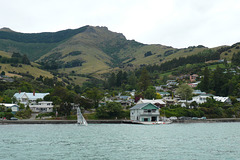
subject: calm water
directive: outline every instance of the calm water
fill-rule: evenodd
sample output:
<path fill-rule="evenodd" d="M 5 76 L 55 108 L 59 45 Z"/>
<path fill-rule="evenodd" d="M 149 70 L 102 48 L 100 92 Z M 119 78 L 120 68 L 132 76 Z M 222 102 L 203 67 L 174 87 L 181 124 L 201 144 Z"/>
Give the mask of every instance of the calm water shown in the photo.
<path fill-rule="evenodd" d="M 180 124 L 160 125 L 156 126 L 152 125 L 107 124 L 93 124 L 86 127 L 72 124 L 58 125 L 0 125 L 0 159 L 7 160 L 89 160 L 101 159 L 104 160 L 119 160 L 166 159 L 192 160 L 196 159 L 203 160 L 235 160 L 240 159 L 240 123 L 201 123 L 197 124 Z"/>

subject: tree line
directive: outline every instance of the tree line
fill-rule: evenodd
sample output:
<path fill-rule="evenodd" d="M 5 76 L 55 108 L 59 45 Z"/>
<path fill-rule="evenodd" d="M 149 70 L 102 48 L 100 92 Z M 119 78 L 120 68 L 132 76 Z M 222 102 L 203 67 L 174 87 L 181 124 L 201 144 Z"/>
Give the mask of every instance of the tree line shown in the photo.
<path fill-rule="evenodd" d="M 11 58 L 4 57 L 0 56 L 0 63 L 8 63 L 15 64 L 19 63 L 29 65 L 31 65 L 31 63 L 27 56 L 28 55 L 23 54 L 25 55 L 21 55 L 20 53 L 14 52 L 13 53 L 11 57 Z"/>

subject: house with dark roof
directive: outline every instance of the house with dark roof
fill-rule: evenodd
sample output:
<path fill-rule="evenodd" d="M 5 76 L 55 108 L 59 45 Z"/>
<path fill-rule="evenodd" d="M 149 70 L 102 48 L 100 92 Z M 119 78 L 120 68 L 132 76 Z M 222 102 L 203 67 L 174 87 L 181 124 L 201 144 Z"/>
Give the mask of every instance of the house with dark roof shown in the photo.
<path fill-rule="evenodd" d="M 141 103 L 134 106 L 135 107 L 130 108 L 130 118 L 132 121 L 147 122 L 154 122 L 159 121 L 160 111 L 159 113 L 159 108 L 153 104 L 149 103 Z"/>

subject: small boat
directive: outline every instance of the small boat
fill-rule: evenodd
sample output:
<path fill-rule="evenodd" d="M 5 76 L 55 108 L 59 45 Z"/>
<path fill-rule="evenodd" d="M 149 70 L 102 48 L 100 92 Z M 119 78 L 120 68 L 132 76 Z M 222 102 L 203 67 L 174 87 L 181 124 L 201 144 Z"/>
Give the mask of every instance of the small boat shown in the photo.
<path fill-rule="evenodd" d="M 83 116 L 79 107 L 77 109 L 77 124 L 80 125 L 87 126 L 88 124 L 84 117 Z"/>

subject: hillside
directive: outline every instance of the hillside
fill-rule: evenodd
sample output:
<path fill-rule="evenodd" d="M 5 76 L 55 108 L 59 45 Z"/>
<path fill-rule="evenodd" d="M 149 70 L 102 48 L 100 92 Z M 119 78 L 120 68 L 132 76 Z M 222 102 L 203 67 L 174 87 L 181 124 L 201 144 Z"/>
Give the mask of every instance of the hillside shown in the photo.
<path fill-rule="evenodd" d="M 46 77 L 48 78 L 52 78 L 54 77 L 50 72 L 40 69 L 38 64 L 37 64 L 33 62 L 32 61 L 31 65 L 11 63 L 1 63 L 1 61 L 0 62 L 0 69 L 1 73 L 3 70 L 7 76 L 12 77 L 16 76 L 17 77 L 23 77 L 20 75 L 26 76 L 30 75 L 36 78 L 40 76 Z M 7 52 L 0 51 L 0 60 L 3 58 L 11 58 L 12 54 Z"/>
<path fill-rule="evenodd" d="M 7 52 L 18 52 L 22 54 L 26 54 L 32 61 L 36 60 L 45 54 L 58 45 L 63 41 L 73 36 L 74 35 L 84 31 L 86 28 L 86 26 L 78 29 L 72 30 L 70 29 L 57 32 L 53 32 L 35 33 L 23 33 L 15 32 L 8 28 L 4 28 L 0 29 L 0 50 Z"/>
<path fill-rule="evenodd" d="M 202 45 L 179 49 L 158 44 L 149 45 L 140 43 L 133 40 L 127 40 L 123 34 L 109 31 L 107 27 L 101 27 L 85 26 L 77 29 L 70 29 L 57 32 L 31 33 L 23 33 L 15 32 L 7 28 L 0 29 L 0 48 L 1 54 L 6 53 L 18 52 L 22 54 L 26 54 L 30 60 L 41 64 L 43 69 L 57 71 L 60 73 L 64 73 L 68 74 L 73 73 L 78 76 L 72 78 L 79 79 L 83 74 L 100 78 L 103 73 L 107 73 L 120 68 L 130 69 L 130 70 L 145 64 L 160 64 L 175 58 L 184 57 L 197 54 L 202 51 L 208 49 Z M 239 51 L 239 44 L 235 44 L 232 46 L 224 46 L 225 48 L 221 53 L 221 58 L 225 58 L 230 61 L 233 54 Z M 222 47 L 212 48 L 214 51 Z M 86 77 L 80 79 L 86 80 Z"/>

